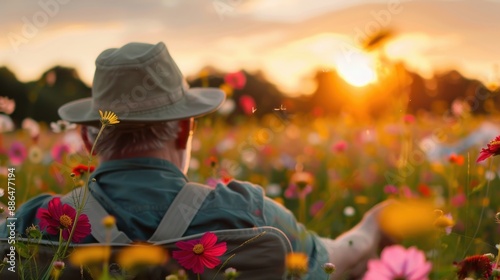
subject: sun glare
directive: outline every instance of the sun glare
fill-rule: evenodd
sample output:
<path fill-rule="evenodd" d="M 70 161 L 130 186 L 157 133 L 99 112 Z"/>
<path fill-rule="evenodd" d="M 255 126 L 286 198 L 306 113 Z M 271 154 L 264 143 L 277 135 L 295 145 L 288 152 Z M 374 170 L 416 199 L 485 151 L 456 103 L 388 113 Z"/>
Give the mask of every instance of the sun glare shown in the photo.
<path fill-rule="evenodd" d="M 362 87 L 374 82 L 377 80 L 377 77 L 373 60 L 366 54 L 356 53 L 357 54 L 352 54 L 336 61 L 337 70 L 339 74 L 345 81 L 354 86 L 358 87 Z"/>

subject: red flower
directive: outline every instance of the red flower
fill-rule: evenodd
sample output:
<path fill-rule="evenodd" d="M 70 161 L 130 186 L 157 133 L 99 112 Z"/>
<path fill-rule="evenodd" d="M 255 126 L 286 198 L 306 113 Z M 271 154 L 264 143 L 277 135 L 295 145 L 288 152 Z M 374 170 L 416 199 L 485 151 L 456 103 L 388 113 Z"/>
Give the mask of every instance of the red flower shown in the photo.
<path fill-rule="evenodd" d="M 475 279 L 488 279 L 492 274 L 492 265 L 489 258 L 483 255 L 475 255 L 466 258 L 457 264 L 456 263 L 457 271 L 457 275 L 460 280 L 464 279 L 468 277 L 472 277 Z"/>
<path fill-rule="evenodd" d="M 495 156 L 500 154 L 500 136 L 497 136 L 496 138 L 489 143 L 487 144 L 487 148 L 483 148 L 481 151 L 479 156 L 476 162 L 480 162 L 490 157 L 491 156 Z"/>
<path fill-rule="evenodd" d="M 430 187 L 424 184 L 420 184 L 418 187 L 418 191 L 425 197 L 430 197 L 432 195 L 432 191 Z"/>
<path fill-rule="evenodd" d="M 246 83 L 246 78 L 245 74 L 241 71 L 238 72 L 230 73 L 229 73 L 225 75 L 224 79 L 226 84 L 229 84 L 232 88 L 240 90 L 244 88 Z"/>
<path fill-rule="evenodd" d="M 464 164 L 464 157 L 461 155 L 451 154 L 449 157 L 449 162 L 455 164 L 460 165 L 460 166 Z"/>
<path fill-rule="evenodd" d="M 59 197 L 55 197 L 49 203 L 47 209 L 43 208 L 38 209 L 36 216 L 40 221 L 39 225 L 41 229 L 52 235 L 58 235 L 60 230 L 62 230 L 62 235 L 65 240 L 68 240 L 76 215 L 76 210 L 68 204 L 62 204 Z M 81 242 L 84 237 L 88 236 L 91 232 L 91 227 L 87 215 L 81 214 L 76 222 L 76 226 L 71 241 L 77 243 Z"/>
<path fill-rule="evenodd" d="M 217 240 L 217 236 L 211 232 L 207 232 L 200 239 L 187 241 L 180 241 L 176 243 L 176 246 L 182 250 L 180 251 L 174 251 L 172 254 L 174 259 L 182 266 L 187 269 L 191 270 L 195 273 L 199 274 L 203 273 L 205 267 L 212 269 L 221 263 L 220 259 L 217 258 L 225 253 L 227 249 L 226 242 L 222 242 L 216 245 Z"/>
<path fill-rule="evenodd" d="M 87 165 L 79 164 L 72 169 L 72 174 L 73 172 L 76 176 L 80 176 L 84 174 L 89 171 L 91 173 L 93 172 L 95 168 L 94 166 L 90 166 L 90 171 Z"/>

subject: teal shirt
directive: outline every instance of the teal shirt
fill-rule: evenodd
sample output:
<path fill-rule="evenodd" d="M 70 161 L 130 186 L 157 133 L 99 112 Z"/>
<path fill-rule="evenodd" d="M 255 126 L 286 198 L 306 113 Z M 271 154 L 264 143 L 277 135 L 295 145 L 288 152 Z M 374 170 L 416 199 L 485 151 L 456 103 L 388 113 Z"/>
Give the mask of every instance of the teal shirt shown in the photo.
<path fill-rule="evenodd" d="M 135 158 L 131 159 L 108 161 L 101 164 L 90 177 L 97 180 L 88 187 L 95 198 L 108 212 L 116 218 L 117 227 L 133 240 L 148 240 L 155 231 L 157 226 L 176 195 L 188 180 L 182 172 L 173 164 L 164 160 L 153 158 Z M 282 230 L 290 240 L 294 251 L 306 253 L 309 257 L 310 263 L 310 271 L 309 276 L 313 279 L 326 276 L 320 266 L 328 261 L 328 256 L 323 244 L 316 234 L 307 230 L 302 224 L 298 223 L 290 211 L 265 196 L 262 187 L 250 183 L 233 180 L 226 185 L 219 183 L 206 199 L 185 233 L 185 236 L 208 231 L 227 229 L 272 226 Z M 42 194 L 24 203 L 16 212 L 17 220 L 16 224 L 18 233 L 24 233 L 25 229 L 32 224 L 37 224 L 36 213 L 38 208 L 46 208 L 53 196 L 48 194 Z M 0 237 L 7 237 L 7 229 L 5 224 L 0 224 Z M 90 234 L 82 243 L 92 243 L 96 241 Z"/>

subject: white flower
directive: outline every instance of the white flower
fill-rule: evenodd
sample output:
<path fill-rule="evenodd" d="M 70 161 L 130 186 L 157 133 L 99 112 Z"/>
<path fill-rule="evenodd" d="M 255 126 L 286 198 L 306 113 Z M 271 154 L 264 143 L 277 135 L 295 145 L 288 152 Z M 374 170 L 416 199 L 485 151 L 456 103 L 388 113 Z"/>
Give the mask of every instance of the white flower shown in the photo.
<path fill-rule="evenodd" d="M 345 207 L 343 212 L 345 216 L 350 217 L 354 215 L 356 211 L 355 210 L 352 206 L 348 206 L 346 207 Z"/>
<path fill-rule="evenodd" d="M 0 133 L 5 132 L 9 132 L 14 130 L 14 124 L 12 120 L 9 116 L 1 114 L 0 115 Z"/>
<path fill-rule="evenodd" d="M 64 120 L 59 120 L 56 122 L 51 122 L 50 125 L 51 128 L 54 133 L 58 133 L 73 129 L 77 128 L 76 127 L 76 124 L 70 123 Z"/>

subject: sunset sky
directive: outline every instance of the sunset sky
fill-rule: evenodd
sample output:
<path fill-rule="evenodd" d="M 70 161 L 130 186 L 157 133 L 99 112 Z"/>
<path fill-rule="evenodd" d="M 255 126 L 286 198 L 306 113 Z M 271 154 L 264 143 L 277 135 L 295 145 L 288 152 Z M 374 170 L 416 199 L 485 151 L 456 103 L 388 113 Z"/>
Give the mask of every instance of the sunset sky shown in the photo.
<path fill-rule="evenodd" d="M 22 81 L 36 80 L 49 67 L 60 65 L 77 68 L 80 76 L 86 83 L 91 84 L 96 56 L 104 49 L 120 46 L 130 41 L 165 42 L 177 63 L 186 76 L 196 74 L 202 66 L 211 65 L 224 71 L 234 71 L 242 68 L 250 71 L 261 70 L 286 93 L 310 92 L 313 87 L 310 76 L 315 69 L 334 68 L 346 75 L 369 80 L 374 64 L 373 58 L 359 49 L 359 41 L 384 27 L 394 30 L 395 37 L 387 44 L 385 51 L 389 58 L 403 60 L 410 69 L 430 78 L 435 71 L 459 69 L 465 76 L 487 82 L 500 79 L 500 74 L 495 71 L 500 61 L 500 0 L 436 1 L 358 0 L 127 0 L 85 1 L 81 0 L 41 0 L 37 1 L 2 1 L 0 11 L 0 64 L 11 68 Z"/>

